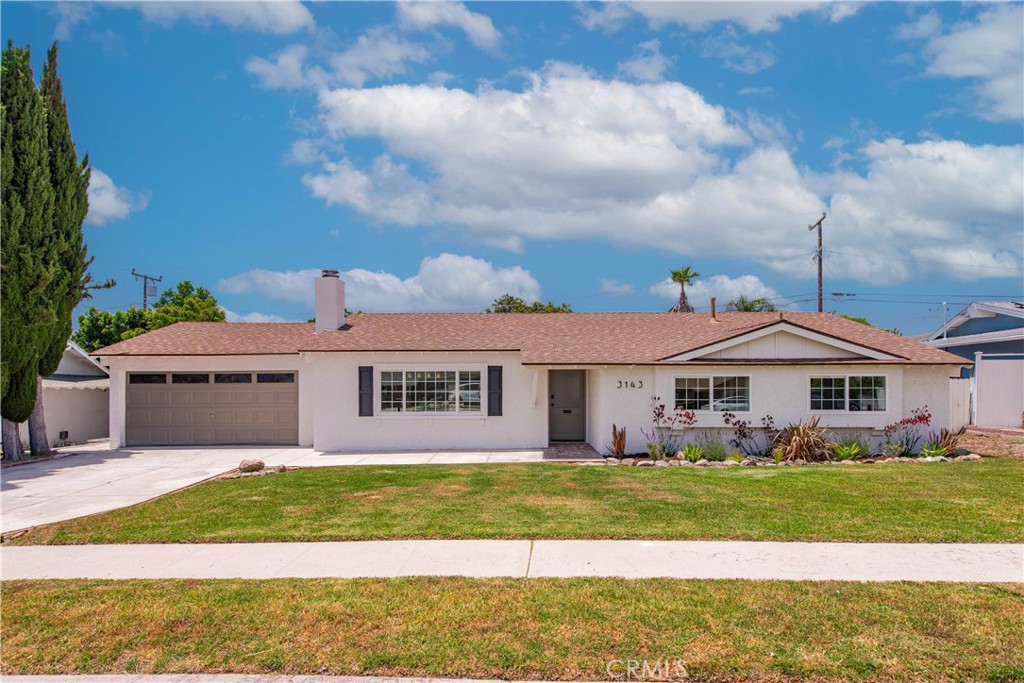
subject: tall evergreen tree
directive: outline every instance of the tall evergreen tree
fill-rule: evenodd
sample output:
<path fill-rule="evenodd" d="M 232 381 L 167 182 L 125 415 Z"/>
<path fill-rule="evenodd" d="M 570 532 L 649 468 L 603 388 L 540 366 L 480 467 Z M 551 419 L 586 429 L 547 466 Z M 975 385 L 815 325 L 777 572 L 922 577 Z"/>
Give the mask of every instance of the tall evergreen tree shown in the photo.
<path fill-rule="evenodd" d="M 50 449 L 46 436 L 45 418 L 42 405 L 41 378 L 53 374 L 57 369 L 72 331 L 72 314 L 90 280 L 87 270 L 90 262 L 84 242 L 82 226 L 88 210 L 87 192 L 89 179 L 88 157 L 79 162 L 72 136 L 57 62 L 59 45 L 55 42 L 48 51 L 41 82 L 41 91 L 46 107 L 50 176 L 54 199 L 53 223 L 48 235 L 47 255 L 54 261 L 54 279 L 49 288 L 55 320 L 39 334 L 40 352 L 35 407 L 29 419 L 30 448 L 33 455 L 49 454 Z"/>
<path fill-rule="evenodd" d="M 47 235 L 52 229 L 54 200 L 49 168 L 46 111 L 42 95 L 36 87 L 28 49 L 17 48 L 10 41 L 0 57 L 0 107 L 2 111 L 2 129 L 3 169 L 0 223 L 0 305 L 3 311 L 3 323 L 0 327 L 0 345 L 4 349 L 0 364 L 0 414 L 3 418 L 3 446 L 5 456 L 10 459 L 21 458 L 21 446 L 15 423 L 26 420 L 34 409 L 39 361 L 41 354 L 40 332 L 55 321 L 49 288 L 54 279 L 54 260 L 49 256 Z"/>

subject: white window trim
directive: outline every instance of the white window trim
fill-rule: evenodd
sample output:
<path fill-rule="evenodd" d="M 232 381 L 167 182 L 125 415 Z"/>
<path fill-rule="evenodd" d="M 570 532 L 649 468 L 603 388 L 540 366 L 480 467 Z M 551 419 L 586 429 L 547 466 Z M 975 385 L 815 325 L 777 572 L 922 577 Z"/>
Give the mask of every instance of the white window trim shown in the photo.
<path fill-rule="evenodd" d="M 753 414 L 753 380 L 752 375 L 740 374 L 676 374 L 672 375 L 671 396 L 671 404 L 672 410 L 676 410 L 675 401 L 676 379 L 707 379 L 709 383 L 709 406 L 714 404 L 714 378 L 738 378 L 742 377 L 748 379 L 748 410 L 744 411 L 737 410 L 717 411 L 712 409 L 706 410 L 692 410 L 696 415 L 721 415 L 727 412 L 739 415 Z"/>
<path fill-rule="evenodd" d="M 456 363 L 443 364 L 431 363 L 420 364 L 414 363 L 401 363 L 385 364 L 374 366 L 374 404 L 376 412 L 375 417 L 386 419 L 410 420 L 423 419 L 485 419 L 487 415 L 488 390 L 487 385 L 487 365 L 475 363 L 466 364 Z M 404 381 L 404 372 L 432 371 L 480 372 L 480 389 L 481 399 L 479 411 L 431 412 L 424 411 L 410 412 L 404 410 L 404 391 L 403 394 L 403 410 L 397 412 L 389 411 L 385 412 L 382 408 L 382 381 L 381 377 L 383 372 L 402 372 Z M 458 373 L 455 381 L 458 383 Z"/>
<path fill-rule="evenodd" d="M 890 413 L 890 407 L 891 403 L 890 396 L 891 387 L 890 378 L 887 373 L 850 373 L 846 374 L 807 374 L 805 384 L 807 399 L 806 406 L 808 413 L 815 414 L 846 415 L 886 415 Z M 880 377 L 885 379 L 885 401 L 886 409 L 882 411 L 849 411 L 850 378 L 855 378 L 873 377 Z M 846 408 L 839 410 L 833 409 L 825 410 L 812 408 L 811 403 L 812 399 L 810 381 L 819 378 L 827 378 L 832 379 L 841 378 L 845 379 L 845 397 L 844 402 Z"/>

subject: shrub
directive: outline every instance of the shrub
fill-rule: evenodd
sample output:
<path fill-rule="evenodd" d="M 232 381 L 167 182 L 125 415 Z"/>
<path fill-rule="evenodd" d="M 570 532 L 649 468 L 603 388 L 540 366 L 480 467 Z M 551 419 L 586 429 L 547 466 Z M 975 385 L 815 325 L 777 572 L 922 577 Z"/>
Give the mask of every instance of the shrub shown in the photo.
<path fill-rule="evenodd" d="M 685 460 L 692 463 L 696 462 L 704 456 L 704 449 L 700 444 L 692 443 L 686 445 L 680 452 Z"/>
<path fill-rule="evenodd" d="M 662 460 L 666 459 L 666 449 L 664 444 L 662 443 L 651 441 L 647 441 L 647 450 L 650 457 L 655 460 Z"/>
<path fill-rule="evenodd" d="M 734 437 L 728 442 L 745 455 L 762 455 L 770 452 L 773 441 L 778 432 L 774 423 L 774 418 L 770 415 L 766 415 L 761 418 L 761 427 L 756 427 L 748 420 L 738 419 L 734 413 L 728 412 L 722 412 L 723 423 L 734 428 Z"/>
<path fill-rule="evenodd" d="M 869 455 L 870 449 L 866 441 L 854 438 L 847 438 L 842 441 L 831 444 L 831 453 L 833 458 L 839 461 L 852 460 Z"/>
<path fill-rule="evenodd" d="M 620 429 L 613 423 L 612 430 L 612 443 L 607 450 L 612 457 L 621 459 L 625 456 L 626 440 L 626 427 Z"/>
<path fill-rule="evenodd" d="M 950 453 L 957 449 L 960 439 L 966 431 L 966 427 L 961 427 L 958 431 L 952 432 L 944 427 L 937 433 L 933 432 L 929 433 L 928 442 L 931 445 L 936 445 L 944 447 L 947 452 L 946 454 Z"/>
<path fill-rule="evenodd" d="M 884 449 L 886 454 L 895 457 L 906 457 L 914 454 L 922 438 L 921 430 L 931 424 L 931 415 L 926 404 L 921 408 L 914 409 L 909 417 L 888 425 L 884 429 L 887 440 Z"/>
<path fill-rule="evenodd" d="M 786 460 L 802 459 L 807 461 L 820 460 L 828 460 L 830 456 L 830 443 L 826 437 L 827 428 L 819 426 L 819 416 L 815 416 L 805 422 L 791 423 L 779 432 L 775 439 L 773 446 L 781 448 Z"/>
<path fill-rule="evenodd" d="M 729 454 L 725 443 L 718 437 L 705 434 L 699 438 L 699 443 L 703 451 L 703 455 L 706 460 L 719 462 L 725 461 Z"/>
<path fill-rule="evenodd" d="M 771 450 L 771 456 L 774 462 L 777 464 L 781 462 L 785 459 L 785 452 L 783 448 L 779 447 L 776 447 Z"/>
<path fill-rule="evenodd" d="M 745 459 L 744 455 L 738 451 L 734 451 L 726 460 L 737 462 L 743 462 Z"/>
<path fill-rule="evenodd" d="M 648 442 L 648 452 L 657 459 L 663 459 L 668 453 L 675 453 L 679 450 L 685 430 L 690 428 L 697 422 L 695 413 L 678 408 L 671 412 L 667 411 L 665 404 L 656 396 L 652 396 L 651 401 L 654 426 L 651 434 L 641 428 L 641 432 Z M 658 445 L 654 450 L 661 454 L 660 458 L 654 455 L 652 451 L 652 444 Z"/>
<path fill-rule="evenodd" d="M 950 451 L 945 445 L 935 442 L 930 442 L 922 448 L 921 456 L 926 457 L 945 457 L 949 455 Z"/>

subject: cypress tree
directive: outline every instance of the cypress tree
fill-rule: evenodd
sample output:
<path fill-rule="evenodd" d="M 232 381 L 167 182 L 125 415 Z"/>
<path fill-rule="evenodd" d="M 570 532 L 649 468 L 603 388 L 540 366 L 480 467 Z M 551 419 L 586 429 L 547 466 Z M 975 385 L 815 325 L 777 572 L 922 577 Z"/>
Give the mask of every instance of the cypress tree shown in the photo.
<path fill-rule="evenodd" d="M 53 374 L 57 369 L 71 334 L 73 310 L 79 303 L 90 280 L 87 271 L 89 263 L 82 228 L 88 209 L 87 191 L 89 179 L 88 157 L 79 162 L 72 136 L 57 63 L 59 44 L 55 42 L 48 51 L 41 82 L 41 92 L 46 108 L 50 179 L 53 189 L 54 206 L 52 226 L 48 236 L 47 258 L 53 262 L 54 278 L 48 290 L 52 298 L 54 320 L 40 335 L 40 356 L 37 373 L 37 389 L 34 409 L 29 419 L 30 448 L 33 455 L 48 454 L 50 450 L 47 439 L 41 392 L 41 377 Z"/>
<path fill-rule="evenodd" d="M 10 41 L 0 57 L 0 107 L 2 111 L 2 129 L 3 169 L 0 223 L 0 307 L 3 311 L 3 323 L 0 327 L 0 342 L 3 352 L 0 362 L 0 416 L 4 417 L 3 442 L 5 456 L 10 459 L 21 458 L 20 441 L 10 422 L 21 422 L 28 418 L 34 407 L 42 345 L 40 332 L 56 320 L 48 288 L 54 280 L 54 261 L 50 255 L 48 234 L 52 228 L 54 200 L 50 175 L 45 103 L 35 84 L 28 49 L 16 48 Z"/>

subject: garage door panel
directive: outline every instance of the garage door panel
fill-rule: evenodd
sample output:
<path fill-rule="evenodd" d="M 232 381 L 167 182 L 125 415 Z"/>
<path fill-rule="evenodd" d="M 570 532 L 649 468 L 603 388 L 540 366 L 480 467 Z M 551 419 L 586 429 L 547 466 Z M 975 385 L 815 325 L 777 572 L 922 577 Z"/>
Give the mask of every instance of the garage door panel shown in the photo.
<path fill-rule="evenodd" d="M 270 383 L 158 384 L 129 384 L 126 393 L 126 440 L 129 445 L 248 444 L 296 444 L 298 440 L 298 399 L 297 382 Z"/>

